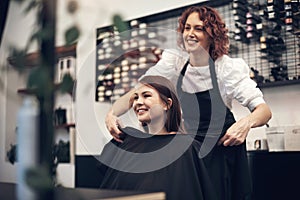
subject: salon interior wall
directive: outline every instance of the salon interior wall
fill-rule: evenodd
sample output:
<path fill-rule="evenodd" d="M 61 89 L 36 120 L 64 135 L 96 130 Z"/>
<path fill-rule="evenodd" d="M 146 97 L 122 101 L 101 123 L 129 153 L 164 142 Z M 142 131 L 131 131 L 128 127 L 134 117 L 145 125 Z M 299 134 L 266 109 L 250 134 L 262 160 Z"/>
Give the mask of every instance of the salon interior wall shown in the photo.
<path fill-rule="evenodd" d="M 111 24 L 111 16 L 117 13 L 122 15 L 125 20 L 127 20 L 161 12 L 183 6 L 203 2 L 203 0 L 192 0 L 188 1 L 172 0 L 161 1 L 159 0 L 146 1 L 132 0 L 125 1 L 121 0 L 113 0 L 109 1 L 103 0 L 91 0 L 87 1 L 81 0 L 73 0 L 79 4 L 79 9 L 74 16 L 66 13 L 66 4 L 72 0 L 57 0 L 57 28 L 56 43 L 58 47 L 64 44 L 64 31 L 74 23 L 78 24 L 81 31 L 81 35 L 77 44 L 77 79 L 78 83 L 77 87 L 76 106 L 77 139 L 76 144 L 76 154 L 80 155 L 95 154 L 100 152 L 103 145 L 110 137 L 104 126 L 104 117 L 109 105 L 105 104 L 95 103 L 93 95 L 95 88 L 94 82 L 95 72 L 95 48 L 96 28 L 106 26 Z M 13 71 L 6 72 L 1 69 L 1 80 L 3 83 L 0 88 L 0 173 L 0 182 L 16 182 L 16 165 L 9 164 L 5 159 L 6 154 L 5 145 L 6 138 L 10 135 L 14 134 L 16 115 L 21 104 L 22 98 L 16 93 L 16 89 L 25 87 L 25 80 Z M 11 0 L 6 25 L 3 35 L 0 51 L 0 66 L 8 66 L 6 59 L 8 55 L 8 50 L 11 45 L 21 48 L 25 46 L 26 42 L 35 26 L 35 11 L 24 15 L 26 4 L 21 5 Z M 30 52 L 34 52 L 37 48 L 35 44 L 30 47 Z M 11 129 L 9 133 L 5 131 Z M 66 179 L 70 177 L 62 177 Z"/>
<path fill-rule="evenodd" d="M 265 99 L 272 111 L 272 117 L 268 124 L 271 127 L 297 126 L 300 126 L 300 84 L 293 85 L 279 86 L 267 88 L 261 88 Z M 247 138 L 247 142 L 252 142 L 258 139 L 266 139 L 266 135 L 265 132 L 266 126 L 262 126 L 264 127 L 255 128 L 251 130 Z M 240 105 L 234 100 L 233 107 L 233 112 L 237 120 L 249 113 L 249 111 L 245 108 Z"/>

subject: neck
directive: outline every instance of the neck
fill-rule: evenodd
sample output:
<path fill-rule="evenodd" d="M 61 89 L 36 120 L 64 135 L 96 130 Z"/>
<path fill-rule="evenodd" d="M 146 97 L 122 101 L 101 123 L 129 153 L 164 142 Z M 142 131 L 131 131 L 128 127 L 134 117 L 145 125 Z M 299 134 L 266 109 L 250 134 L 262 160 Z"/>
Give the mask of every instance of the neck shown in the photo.
<path fill-rule="evenodd" d="M 188 55 L 190 55 L 189 58 L 190 60 L 189 61 L 192 67 L 193 66 L 198 66 L 196 67 L 207 66 L 209 63 L 209 56 L 208 52 L 207 52 L 203 50 L 204 51 L 198 52 L 193 53 L 193 52 Z"/>
<path fill-rule="evenodd" d="M 150 135 L 151 134 L 156 135 L 165 134 L 169 134 L 166 129 L 164 125 L 165 125 L 164 122 L 164 120 L 157 120 L 154 122 L 150 122 L 148 125 Z"/>
<path fill-rule="evenodd" d="M 164 129 L 159 129 L 157 130 L 149 128 L 149 134 L 156 135 L 163 135 L 172 134 L 169 132 L 167 132 L 167 130 L 163 128 Z"/>

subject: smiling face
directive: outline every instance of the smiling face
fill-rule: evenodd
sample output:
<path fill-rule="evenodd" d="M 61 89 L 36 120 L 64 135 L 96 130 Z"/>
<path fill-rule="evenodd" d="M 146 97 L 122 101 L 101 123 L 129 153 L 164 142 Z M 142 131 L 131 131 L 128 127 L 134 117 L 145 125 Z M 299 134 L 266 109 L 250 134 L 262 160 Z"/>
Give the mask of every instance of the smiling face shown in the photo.
<path fill-rule="evenodd" d="M 203 49 L 207 51 L 208 52 L 209 51 L 210 41 L 209 37 L 207 33 L 204 28 L 204 22 L 200 20 L 199 15 L 197 12 L 192 12 L 188 17 L 185 24 L 183 32 L 183 40 L 186 51 L 190 53 L 202 51 Z"/>
<path fill-rule="evenodd" d="M 161 99 L 158 92 L 153 88 L 146 85 L 141 84 L 135 92 L 131 98 L 132 106 L 132 107 L 138 119 L 141 123 L 145 123 L 148 124 L 151 122 L 152 124 L 155 123 L 159 122 L 163 124 L 164 124 L 165 120 L 165 115 L 166 111 L 168 108 L 167 104 Z"/>
<path fill-rule="evenodd" d="M 130 99 L 130 105 L 133 109 L 138 119 L 147 130 L 146 131 L 151 134 L 169 134 L 179 132 L 183 133 L 181 108 L 180 103 L 177 97 L 176 89 L 171 81 L 164 77 L 160 76 L 152 76 L 148 75 L 141 78 L 137 86 Z"/>

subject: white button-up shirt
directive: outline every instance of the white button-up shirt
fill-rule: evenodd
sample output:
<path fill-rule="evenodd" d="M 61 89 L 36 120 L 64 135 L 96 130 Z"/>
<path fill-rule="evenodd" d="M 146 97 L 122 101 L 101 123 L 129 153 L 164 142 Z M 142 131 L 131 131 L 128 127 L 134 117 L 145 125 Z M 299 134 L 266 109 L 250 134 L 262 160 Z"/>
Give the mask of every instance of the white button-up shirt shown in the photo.
<path fill-rule="evenodd" d="M 216 74 L 221 96 L 226 106 L 230 109 L 232 108 L 232 102 L 234 98 L 242 105 L 246 107 L 251 111 L 258 105 L 265 102 L 261 90 L 255 86 L 257 86 L 256 82 L 250 78 L 250 69 L 243 59 L 239 58 L 231 58 L 225 54 L 215 61 Z M 161 75 L 172 81 L 176 86 L 179 75 L 184 65 L 188 59 L 188 53 L 173 49 L 168 49 L 163 51 L 162 57 L 155 66 L 148 69 L 144 76 L 149 75 Z M 209 66 L 205 66 L 197 67 L 189 65 L 183 79 L 182 88 L 184 92 L 192 93 L 204 91 L 212 89 L 212 83 L 210 75 Z"/>

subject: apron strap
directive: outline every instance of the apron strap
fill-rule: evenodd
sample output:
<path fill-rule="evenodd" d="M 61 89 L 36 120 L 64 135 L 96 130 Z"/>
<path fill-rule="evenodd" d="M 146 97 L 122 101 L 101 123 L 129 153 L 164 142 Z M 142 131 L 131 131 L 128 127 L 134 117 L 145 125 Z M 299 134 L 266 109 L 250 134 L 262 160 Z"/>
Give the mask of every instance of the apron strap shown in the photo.
<path fill-rule="evenodd" d="M 188 64 L 189 64 L 189 59 L 184 65 L 179 75 L 179 76 L 176 86 L 177 92 L 180 99 L 181 94 L 182 96 L 182 92 L 181 85 L 182 87 L 183 78 L 186 72 Z"/>

